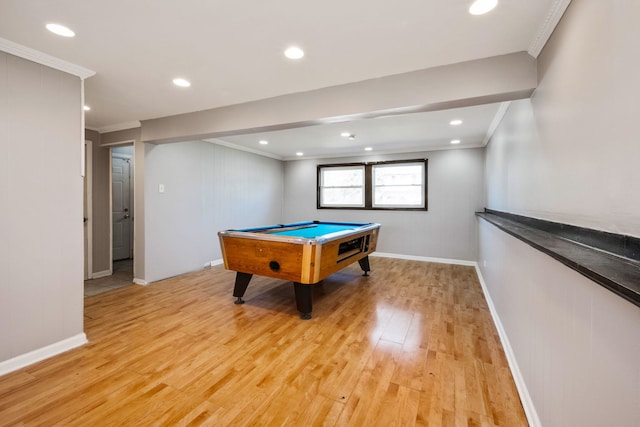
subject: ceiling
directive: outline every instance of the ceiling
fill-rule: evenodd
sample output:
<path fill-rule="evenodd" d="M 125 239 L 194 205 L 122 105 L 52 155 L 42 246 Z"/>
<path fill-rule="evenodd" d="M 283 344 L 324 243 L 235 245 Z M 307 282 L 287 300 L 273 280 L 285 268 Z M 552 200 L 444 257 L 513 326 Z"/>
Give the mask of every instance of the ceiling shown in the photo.
<path fill-rule="evenodd" d="M 263 0 L 250 2 L 237 0 L 0 0 L 0 38 L 97 72 L 85 81 L 85 102 L 92 108 L 84 115 L 87 127 L 102 131 L 124 128 L 132 122 L 230 105 L 476 59 L 522 51 L 536 55 L 542 32 L 549 32 L 549 18 L 564 0 L 500 0 L 497 8 L 485 15 L 475 17 L 466 12 L 472 0 L 326 0 L 319 2 L 300 0 Z M 287 159 L 293 147 L 309 156 L 344 155 L 371 145 L 375 151 L 397 151 L 443 147 L 451 139 L 462 139 L 467 146 L 481 145 L 500 107 L 496 105 L 366 120 L 358 122 L 317 126 L 244 136 L 225 137 L 222 142 L 256 148 L 256 138 L 268 139 L 271 144 L 256 149 L 274 157 Z M 45 24 L 53 22 L 65 25 L 76 31 L 76 38 L 63 38 L 46 31 Z M 283 49 L 294 43 L 306 51 L 303 59 L 295 61 L 283 57 Z M 191 80 L 191 88 L 179 88 L 171 83 L 176 76 Z M 344 130 L 357 135 L 347 146 L 339 135 Z M 463 118 L 463 126 L 448 126 L 450 118 Z"/>
<path fill-rule="evenodd" d="M 492 128 L 492 123 L 506 103 L 498 103 L 445 110 L 350 121 L 274 131 L 231 136 L 208 140 L 280 159 L 290 160 L 296 158 L 294 153 L 302 151 L 304 158 L 339 157 L 357 155 L 422 151 L 452 147 L 450 140 L 455 138 L 461 142 L 455 147 L 480 147 L 484 145 L 488 130 Z M 462 124 L 455 126 L 450 125 L 451 120 L 462 120 Z M 353 139 L 340 135 L 344 132 L 352 135 Z M 269 143 L 265 146 L 260 144 L 261 139 Z M 369 146 L 372 151 L 364 151 Z"/>

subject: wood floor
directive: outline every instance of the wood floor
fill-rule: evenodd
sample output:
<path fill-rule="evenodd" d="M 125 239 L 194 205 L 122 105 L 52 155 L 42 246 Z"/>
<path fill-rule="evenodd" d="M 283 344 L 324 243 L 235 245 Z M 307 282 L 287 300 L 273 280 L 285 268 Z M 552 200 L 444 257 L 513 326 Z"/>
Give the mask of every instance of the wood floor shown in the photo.
<path fill-rule="evenodd" d="M 220 266 L 141 287 L 134 285 L 85 299 L 85 328 L 89 344 L 0 378 L 0 425 L 140 426 L 181 425 L 242 426 L 523 426 L 527 424 L 508 366 L 473 267 L 458 266 L 373 257 L 371 277 L 362 277 L 357 263 L 339 272 L 315 287 L 313 320 L 299 320 L 291 283 L 255 276 L 245 295 L 245 305 L 234 305 L 231 293 L 235 274 Z"/>

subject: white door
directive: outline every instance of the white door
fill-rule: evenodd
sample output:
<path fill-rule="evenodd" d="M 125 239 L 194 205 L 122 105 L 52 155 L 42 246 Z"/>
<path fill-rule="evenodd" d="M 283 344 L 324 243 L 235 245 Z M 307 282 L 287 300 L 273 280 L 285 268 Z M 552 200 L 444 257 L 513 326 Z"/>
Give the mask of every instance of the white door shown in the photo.
<path fill-rule="evenodd" d="M 131 159 L 123 155 L 114 154 L 112 160 L 112 215 L 113 229 L 113 261 L 131 258 L 131 244 L 130 240 L 131 224 L 130 181 Z"/>

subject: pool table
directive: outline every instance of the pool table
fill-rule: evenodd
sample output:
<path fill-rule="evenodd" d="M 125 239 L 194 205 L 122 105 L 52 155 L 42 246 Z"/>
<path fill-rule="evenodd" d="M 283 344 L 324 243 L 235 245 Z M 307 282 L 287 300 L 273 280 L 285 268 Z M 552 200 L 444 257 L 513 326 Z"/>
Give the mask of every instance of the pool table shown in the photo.
<path fill-rule="evenodd" d="M 367 277 L 370 270 L 368 255 L 375 251 L 380 225 L 376 223 L 362 223 L 311 221 L 262 227 L 218 232 L 225 268 L 237 272 L 233 295 L 236 299 L 235 304 L 245 303 L 242 299 L 253 274 L 292 281 L 294 285 L 295 300 L 302 319 L 310 319 L 312 310 L 312 286 L 337 271 L 357 261 Z"/>

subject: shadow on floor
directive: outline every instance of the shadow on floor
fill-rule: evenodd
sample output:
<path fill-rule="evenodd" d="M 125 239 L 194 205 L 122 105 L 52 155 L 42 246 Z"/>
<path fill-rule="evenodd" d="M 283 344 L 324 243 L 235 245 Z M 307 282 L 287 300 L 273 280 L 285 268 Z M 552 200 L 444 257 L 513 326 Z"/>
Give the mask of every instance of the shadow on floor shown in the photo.
<path fill-rule="evenodd" d="M 94 279 L 84 281 L 84 297 L 92 296 L 133 284 L 133 260 L 131 259 L 124 260 L 116 261 L 113 264 L 113 274 L 110 276 Z"/>

